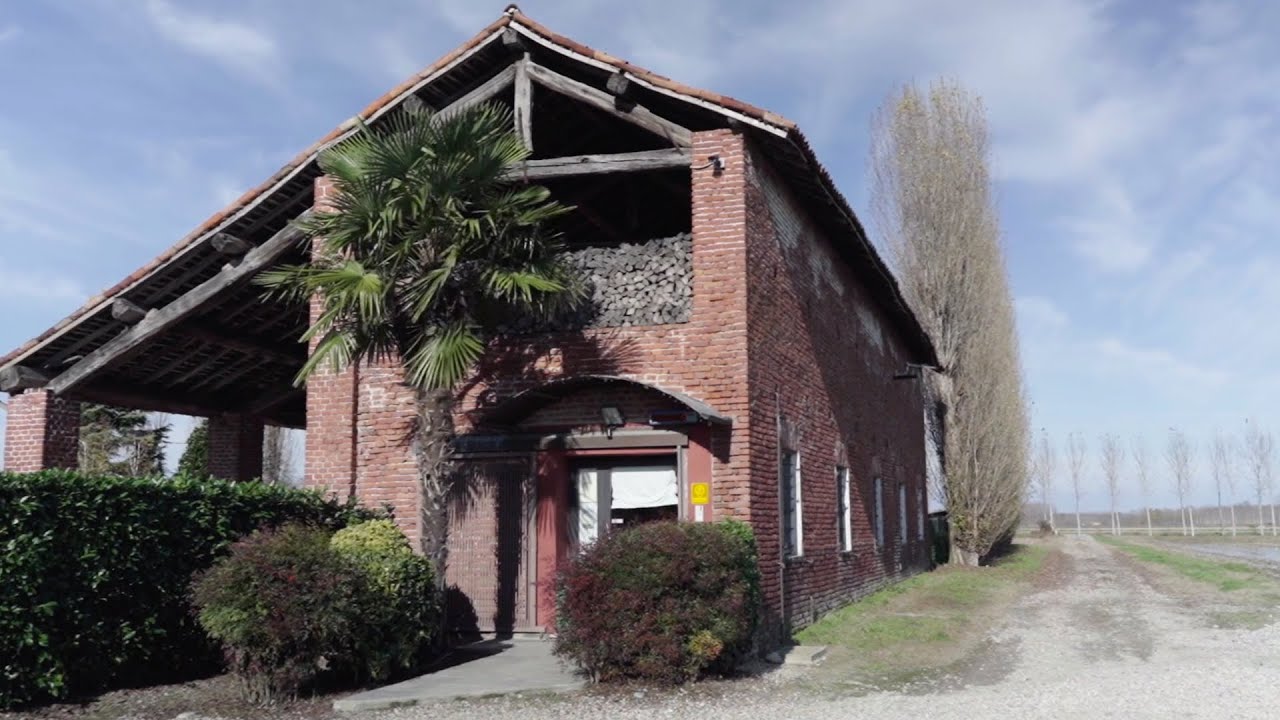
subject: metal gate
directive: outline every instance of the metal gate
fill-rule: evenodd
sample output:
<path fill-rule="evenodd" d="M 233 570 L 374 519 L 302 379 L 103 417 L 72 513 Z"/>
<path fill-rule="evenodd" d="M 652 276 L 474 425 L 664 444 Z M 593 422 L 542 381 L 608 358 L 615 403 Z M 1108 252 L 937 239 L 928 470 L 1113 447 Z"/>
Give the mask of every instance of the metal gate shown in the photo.
<path fill-rule="evenodd" d="M 462 460 L 450 505 L 449 553 L 446 572 L 448 617 L 451 629 L 462 634 L 529 632 L 540 630 L 536 625 L 536 559 L 534 522 L 536 496 L 531 457 Z"/>

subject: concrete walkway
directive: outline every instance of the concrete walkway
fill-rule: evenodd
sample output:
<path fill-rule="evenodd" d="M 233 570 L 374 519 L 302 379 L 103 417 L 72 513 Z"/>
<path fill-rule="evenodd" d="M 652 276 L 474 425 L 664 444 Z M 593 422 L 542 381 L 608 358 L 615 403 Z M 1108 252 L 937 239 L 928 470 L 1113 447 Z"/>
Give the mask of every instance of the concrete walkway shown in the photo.
<path fill-rule="evenodd" d="M 521 692 L 562 692 L 576 690 L 586 685 L 583 678 L 561 664 L 560 660 L 552 655 L 552 642 L 537 638 L 484 641 L 457 648 L 436 669 L 421 676 L 392 685 L 352 695 L 334 702 L 335 711 L 377 710 L 471 697 L 488 696 Z"/>

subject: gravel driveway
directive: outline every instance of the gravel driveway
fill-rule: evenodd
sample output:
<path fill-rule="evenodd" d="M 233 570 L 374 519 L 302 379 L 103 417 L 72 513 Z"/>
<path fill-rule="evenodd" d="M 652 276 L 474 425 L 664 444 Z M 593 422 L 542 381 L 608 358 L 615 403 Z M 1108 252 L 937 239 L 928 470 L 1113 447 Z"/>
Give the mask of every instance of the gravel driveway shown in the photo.
<path fill-rule="evenodd" d="M 1110 549 L 1088 538 L 1064 538 L 1063 548 L 1067 556 L 1055 581 L 1019 601 L 1005 626 L 995 629 L 981 655 L 948 676 L 923 679 L 888 690 L 866 688 L 854 693 L 847 682 L 824 690 L 821 671 L 784 670 L 763 678 L 708 684 L 677 692 L 596 691 L 567 697 L 502 698 L 391 712 L 376 716 L 381 719 L 452 718 L 507 718 L 527 720 L 607 716 L 611 718 L 696 717 L 702 720 L 788 718 L 998 718 L 1005 719 L 1082 717 L 1101 718 L 1275 718 L 1280 709 L 1280 624 L 1255 631 L 1212 628 L 1207 611 L 1158 592 Z"/>

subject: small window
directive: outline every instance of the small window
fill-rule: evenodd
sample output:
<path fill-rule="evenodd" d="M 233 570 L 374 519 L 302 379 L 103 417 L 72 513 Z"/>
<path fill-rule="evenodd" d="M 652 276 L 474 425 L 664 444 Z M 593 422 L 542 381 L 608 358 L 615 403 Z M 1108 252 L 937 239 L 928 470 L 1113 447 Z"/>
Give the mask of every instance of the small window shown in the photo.
<path fill-rule="evenodd" d="M 907 490 L 904 483 L 898 483 L 899 541 L 901 545 L 905 545 L 908 540 L 908 520 L 907 497 Z"/>
<path fill-rule="evenodd" d="M 885 539 L 884 528 L 884 513 L 883 490 L 883 483 L 881 478 L 874 478 L 874 494 L 873 523 L 875 540 L 877 547 L 883 547 Z"/>
<path fill-rule="evenodd" d="M 845 552 L 853 550 L 853 544 L 851 520 L 850 483 L 849 469 L 845 467 L 837 467 L 837 474 L 838 526 L 840 549 Z"/>
<path fill-rule="evenodd" d="M 925 530 L 927 507 L 924 501 L 923 488 L 917 488 L 916 497 L 918 512 L 917 540 L 924 540 L 925 536 Z"/>
<path fill-rule="evenodd" d="M 780 489 L 782 496 L 783 533 L 785 554 L 789 557 L 797 557 L 803 555 L 803 522 L 799 455 L 794 451 L 784 451 L 780 471 Z"/>

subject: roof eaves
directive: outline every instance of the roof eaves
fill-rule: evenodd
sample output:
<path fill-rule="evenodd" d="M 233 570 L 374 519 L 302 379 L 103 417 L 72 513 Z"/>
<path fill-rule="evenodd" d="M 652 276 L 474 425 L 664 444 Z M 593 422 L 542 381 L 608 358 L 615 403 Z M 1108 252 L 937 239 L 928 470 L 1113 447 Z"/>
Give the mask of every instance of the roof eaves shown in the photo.
<path fill-rule="evenodd" d="M 372 102 L 356 116 L 345 121 L 296 156 L 265 181 L 244 193 L 221 210 L 211 216 L 186 236 L 116 284 L 93 296 L 83 305 L 37 336 L 0 358 L 0 368 L 20 362 L 85 319 L 105 309 L 115 298 L 136 287 L 169 264 L 202 246 L 208 239 L 252 210 L 259 202 L 284 185 L 316 159 L 323 150 L 354 132 L 358 124 L 357 119 L 371 122 L 396 106 L 405 98 L 497 38 L 501 30 L 511 23 L 513 15 L 508 12 L 460 46 Z"/>

